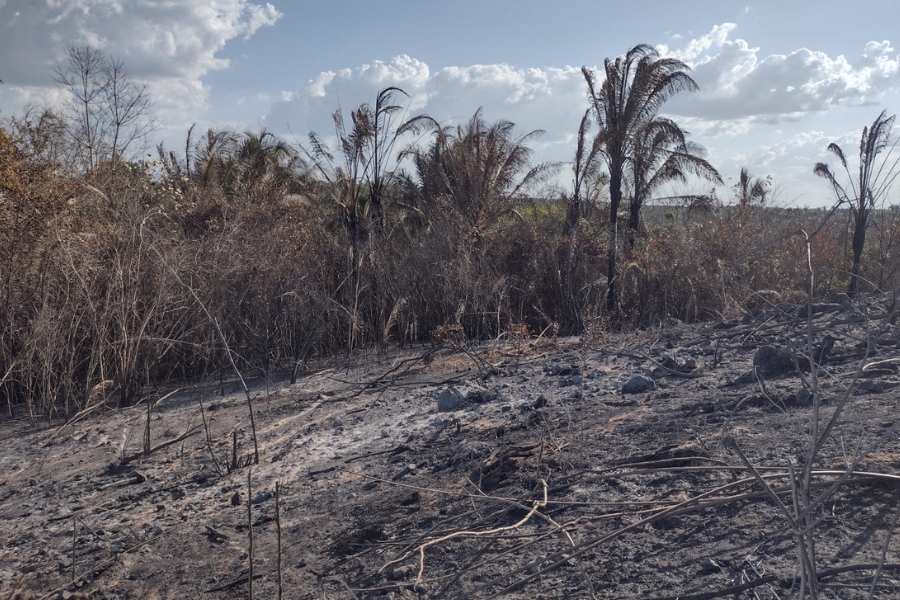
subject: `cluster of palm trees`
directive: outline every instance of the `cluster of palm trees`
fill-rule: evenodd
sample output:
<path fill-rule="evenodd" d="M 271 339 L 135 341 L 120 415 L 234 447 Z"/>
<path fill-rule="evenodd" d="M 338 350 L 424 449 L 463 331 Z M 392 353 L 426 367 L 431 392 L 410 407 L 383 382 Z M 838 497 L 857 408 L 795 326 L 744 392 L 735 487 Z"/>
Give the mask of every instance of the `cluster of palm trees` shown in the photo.
<path fill-rule="evenodd" d="M 392 86 L 379 93 L 374 107 L 364 104 L 351 114 L 351 124 L 348 128 L 340 111 L 334 114 L 340 157 L 338 162 L 319 134 L 311 133 L 308 157 L 344 214 L 353 255 L 358 259 L 362 238 L 371 239 L 384 233 L 388 188 L 397 191 L 396 205 L 407 217 L 412 211 L 421 224 L 435 208 L 454 211 L 468 223 L 471 240 L 475 243 L 515 209 L 522 196 L 554 173 L 559 165 L 547 163 L 532 165 L 529 143 L 544 132 L 537 130 L 518 136 L 511 121 L 486 122 L 480 109 L 465 124 L 449 128 L 424 115 L 395 124 L 402 109 L 394 100 L 405 92 Z M 595 201 L 604 187 L 608 187 L 610 216 L 609 221 L 607 308 L 612 311 L 617 307 L 616 265 L 619 213 L 624 198 L 628 203 L 628 248 L 633 249 L 642 207 L 671 183 L 694 177 L 721 183 L 719 174 L 703 157 L 703 150 L 673 121 L 658 114 L 662 106 L 674 93 L 697 90 L 687 65 L 677 59 L 661 58 L 651 46 L 637 45 L 623 57 L 605 61 L 605 80 L 600 84 L 592 71 L 583 69 L 591 105 L 581 121 L 574 163 L 574 185 L 568 204 L 563 236 L 575 237 L 586 203 Z M 408 133 L 419 135 L 430 130 L 430 142 L 423 147 L 415 144 L 395 153 L 396 140 Z M 411 160 L 412 173 L 388 169 L 388 161 L 394 154 Z"/>
<path fill-rule="evenodd" d="M 288 187 L 312 180 L 316 190 L 327 195 L 340 209 L 349 240 L 351 263 L 358 265 L 362 257 L 361 245 L 384 234 L 386 205 L 393 202 L 401 215 L 422 224 L 436 207 L 448 207 L 467 221 L 474 243 L 514 210 L 521 196 L 555 173 L 559 165 L 547 163 L 532 165 L 530 143 L 544 132 L 537 130 L 518 136 L 511 121 L 486 122 L 480 108 L 465 125 L 445 127 L 426 114 L 402 121 L 403 108 L 395 100 L 406 93 L 393 86 L 380 91 L 373 107 L 366 103 L 350 113 L 349 124 L 340 110 L 333 113 L 338 149 L 337 157 L 320 134 L 309 134 L 309 148 L 297 151 L 268 131 L 239 135 L 211 130 L 196 143 L 188 136 L 185 170 L 192 180 L 219 187 L 230 195 L 271 189 L 272 184 Z M 654 48 L 641 44 L 629 50 L 624 56 L 604 62 L 605 77 L 601 84 L 593 71 L 583 68 L 590 105 L 580 124 L 573 166 L 573 189 L 569 197 L 563 235 L 574 239 L 586 204 L 595 202 L 604 188 L 609 195 L 607 310 L 614 311 L 618 301 L 616 269 L 620 207 L 627 201 L 627 250 L 634 248 L 642 207 L 672 183 L 696 177 L 721 184 L 719 173 L 703 158 L 703 151 L 676 122 L 658 114 L 665 102 L 677 92 L 698 90 L 686 64 L 674 58 L 661 58 Z M 430 143 L 398 149 L 397 142 L 408 133 L 418 136 L 430 131 Z M 412 174 L 398 168 L 396 159 L 410 159 Z"/>
<path fill-rule="evenodd" d="M 364 256 L 363 247 L 391 232 L 412 232 L 427 227 L 437 212 L 450 211 L 466 224 L 471 242 L 475 244 L 517 209 L 522 197 L 556 172 L 559 164 L 533 164 L 529 144 L 544 132 L 537 130 L 517 135 L 514 124 L 505 120 L 487 123 L 480 108 L 464 125 L 445 126 L 425 114 L 407 120 L 397 99 L 407 94 L 395 86 L 379 91 L 374 106 L 365 103 L 351 112 L 349 122 L 339 109 L 333 115 L 338 152 L 334 153 L 320 134 L 309 133 L 309 147 L 297 150 L 267 130 L 237 134 L 211 131 L 195 142 L 189 133 L 183 167 L 172 160 L 166 163 L 206 187 L 215 186 L 229 196 L 265 198 L 276 188 L 284 192 L 303 190 L 308 196 L 327 196 L 337 208 L 348 237 L 352 270 L 361 267 Z M 602 80 L 591 69 L 583 68 L 589 105 L 579 125 L 572 170 L 573 176 L 562 233 L 573 248 L 587 204 L 595 204 L 604 190 L 609 198 L 606 309 L 613 313 L 618 306 L 617 259 L 620 247 L 631 254 L 641 227 L 641 210 L 649 201 L 660 199 L 673 182 L 704 181 L 721 184 L 723 179 L 704 157 L 704 150 L 674 121 L 659 114 L 665 103 L 675 94 L 699 90 L 685 62 L 660 56 L 654 48 L 641 43 L 618 58 L 605 60 Z M 844 187 L 826 164 L 817 164 L 814 172 L 829 181 L 839 205 L 850 207 L 853 224 L 851 293 L 858 291 L 860 260 L 869 219 L 876 201 L 896 177 L 895 168 L 875 170 L 875 158 L 886 149 L 893 119 L 883 112 L 862 134 L 859 177 Z M 771 191 L 771 182 L 751 176 L 744 168 L 734 191 L 739 209 L 765 203 Z M 842 148 L 831 143 L 830 148 L 850 176 Z M 624 242 L 619 240 L 620 222 L 628 227 Z M 416 140 L 401 148 L 397 144 L 411 134 Z M 689 196 L 667 197 L 671 200 L 692 200 Z"/>
<path fill-rule="evenodd" d="M 185 162 L 165 161 L 169 168 L 206 187 L 220 188 L 227 196 L 266 199 L 275 189 L 328 197 L 338 209 L 349 241 L 351 269 L 359 269 L 364 258 L 363 246 L 384 236 L 387 229 L 406 233 L 426 227 L 438 211 L 450 211 L 466 224 L 469 238 L 475 244 L 519 207 L 522 196 L 554 174 L 560 165 L 548 163 L 533 164 L 529 144 L 544 132 L 537 130 L 520 135 L 509 120 L 487 123 L 480 108 L 464 125 L 445 126 L 425 114 L 404 120 L 404 108 L 396 101 L 406 93 L 395 86 L 379 91 L 374 106 L 364 104 L 352 111 L 348 122 L 340 110 L 333 114 L 338 151 L 335 155 L 321 135 L 309 133 L 309 148 L 296 149 L 268 131 L 236 133 L 211 131 L 195 142 L 189 131 Z M 663 106 L 674 94 L 699 90 L 685 62 L 660 56 L 654 48 L 641 43 L 618 58 L 605 60 L 602 82 L 594 71 L 583 67 L 589 105 L 579 125 L 572 170 L 573 176 L 562 233 L 573 248 L 587 204 L 595 204 L 604 190 L 609 198 L 606 307 L 612 313 L 618 307 L 617 262 L 620 245 L 628 254 L 634 250 L 644 205 L 662 195 L 673 182 L 704 181 L 722 184 L 718 171 L 704 158 L 704 150 L 674 121 L 659 114 Z M 848 206 L 852 214 L 853 250 L 850 291 L 856 293 L 865 234 L 875 202 L 894 181 L 896 169 L 875 170 L 875 158 L 886 149 L 893 119 L 883 112 L 861 138 L 859 181 L 851 176 L 849 186 L 843 186 L 827 164 L 817 164 L 814 172 L 829 181 L 839 205 Z M 751 176 L 744 168 L 734 190 L 739 209 L 764 203 L 771 191 L 771 182 Z M 828 146 L 850 176 L 845 155 L 837 144 Z M 399 149 L 396 144 L 409 134 L 417 140 Z M 626 239 L 620 243 L 620 222 L 627 225 Z M 411 173 L 398 167 L 408 163 Z M 571 251 L 564 263 L 572 262 Z"/>
<path fill-rule="evenodd" d="M 635 232 L 639 229 L 641 208 L 665 185 L 674 181 L 686 181 L 689 174 L 721 183 L 720 175 L 703 157 L 701 147 L 687 140 L 687 135 L 675 122 L 659 115 L 660 109 L 667 100 L 681 91 L 696 91 L 698 86 L 688 73 L 689 67 L 678 59 L 660 57 L 655 49 L 643 44 L 634 47 L 622 57 L 604 62 L 605 80 L 598 85 L 594 72 L 584 68 L 583 73 L 587 83 L 592 112 L 597 122 L 599 131 L 592 147 L 594 160 L 604 161 L 608 173 L 610 209 L 608 254 L 607 309 L 614 312 L 617 304 L 616 267 L 618 243 L 618 212 L 624 196 L 629 199 L 629 247 L 633 249 Z M 589 157 L 580 168 L 587 169 L 594 168 Z M 576 169 L 580 166 L 576 159 Z"/>
<path fill-rule="evenodd" d="M 557 165 L 550 163 L 531 164 L 532 150 L 526 145 L 544 132 L 537 130 L 521 135 L 514 134 L 515 124 L 505 119 L 487 124 L 480 109 L 463 126 L 445 127 L 429 118 L 425 120 L 432 127 L 432 141 L 426 149 L 412 148 L 409 153 L 413 161 L 415 175 L 406 179 L 407 184 L 412 188 L 424 207 L 447 205 L 467 222 L 472 242 L 476 243 L 505 217 L 513 213 L 521 196 L 536 185 L 547 180 L 557 169 Z"/>
<path fill-rule="evenodd" d="M 248 131 L 238 134 L 230 131 L 210 129 L 198 139 L 194 139 L 192 126 L 187 135 L 184 160 L 179 160 L 175 152 L 168 152 L 160 145 L 159 153 L 170 180 L 197 185 L 206 190 L 214 189 L 223 193 L 229 198 L 245 197 L 262 200 L 273 196 L 272 191 L 277 188 L 287 191 L 297 187 L 303 178 L 305 164 L 300 155 L 292 146 L 273 133 L 264 129 L 258 132 Z"/>
<path fill-rule="evenodd" d="M 266 197 L 276 187 L 282 191 L 301 190 L 310 195 L 325 193 L 341 211 L 355 265 L 362 259 L 361 244 L 385 234 L 387 204 L 395 207 L 394 219 L 422 229 L 436 210 L 451 210 L 466 222 L 474 244 L 515 210 L 522 196 L 554 174 L 560 165 L 550 163 L 532 164 L 533 151 L 527 146 L 544 132 L 536 130 L 519 136 L 514 123 L 504 120 L 487 123 L 480 108 L 465 124 L 447 127 L 425 114 L 403 121 L 404 108 L 395 101 L 406 92 L 391 86 L 379 92 L 374 106 L 363 104 L 351 113 L 347 124 L 340 109 L 333 114 L 339 159 L 319 134 L 309 133 L 309 148 L 297 150 L 269 131 L 235 133 L 211 130 L 194 142 L 189 131 L 183 167 L 171 159 L 165 164 L 206 187 L 217 186 L 229 196 Z M 722 184 L 718 171 L 704 157 L 704 152 L 675 121 L 660 115 L 661 108 L 674 94 L 699 90 L 682 60 L 661 57 L 650 45 L 640 44 L 616 59 L 605 59 L 603 81 L 590 69 L 582 68 L 590 103 L 580 123 L 572 168 L 573 174 L 562 237 L 575 240 L 587 204 L 595 204 L 605 189 L 609 202 L 606 309 L 615 312 L 618 303 L 617 268 L 620 221 L 628 224 L 624 250 L 633 252 L 641 223 L 641 209 L 675 183 L 699 180 Z M 850 182 L 845 186 L 826 163 L 818 163 L 813 170 L 829 182 L 838 205 L 850 208 L 853 253 L 849 292 L 858 293 L 861 257 L 872 210 L 897 178 L 896 162 L 877 165 L 877 156 L 893 149 L 888 140 L 894 119 L 883 111 L 861 137 L 858 178 L 851 175 L 843 149 L 834 142 L 827 147 L 839 160 Z M 767 202 L 772 183 L 742 170 L 734 191 L 739 210 Z M 410 133 L 420 142 L 426 132 L 430 137 L 428 144 L 412 143 L 399 150 L 396 143 Z M 668 200 L 709 201 L 709 197 L 669 196 Z M 406 159 L 413 172 L 398 168 Z M 620 210 L 627 206 L 626 217 L 620 217 Z"/>

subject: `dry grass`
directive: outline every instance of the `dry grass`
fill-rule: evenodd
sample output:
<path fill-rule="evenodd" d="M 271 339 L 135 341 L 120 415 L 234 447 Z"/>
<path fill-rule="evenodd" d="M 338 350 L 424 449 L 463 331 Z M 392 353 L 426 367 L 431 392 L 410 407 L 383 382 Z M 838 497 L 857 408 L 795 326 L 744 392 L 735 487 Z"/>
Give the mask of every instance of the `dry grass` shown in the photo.
<path fill-rule="evenodd" d="M 526 333 L 548 336 L 587 332 L 598 341 L 607 328 L 647 326 L 674 318 L 689 321 L 713 319 L 797 300 L 806 288 L 802 241 L 788 232 L 814 228 L 823 215 L 819 211 L 716 207 L 700 213 L 674 208 L 658 222 L 650 218 L 634 249 L 620 264 L 621 303 L 615 314 L 605 312 L 605 211 L 589 209 L 575 239 L 562 238 L 565 201 L 519 201 L 516 209 L 473 238 L 471 219 L 451 203 L 413 210 L 403 189 L 385 197 L 385 234 L 377 236 L 363 226 L 361 250 L 353 264 L 341 212 L 322 183 L 307 187 L 308 203 L 281 203 L 288 189 L 266 184 L 225 192 L 220 187 L 171 173 L 161 179 L 149 166 L 124 165 L 102 176 L 63 176 L 22 150 L 13 149 L 0 185 L 0 268 L 5 282 L 0 291 L 0 396 L 9 415 L 24 410 L 28 416 L 70 416 L 98 404 L 130 405 L 180 380 L 213 376 L 230 368 L 230 356 L 243 373 L 290 369 L 313 356 L 335 355 L 359 347 L 430 342 L 430 333 L 443 326 L 460 327 L 466 340 L 502 339 L 518 344 Z M 847 222 L 837 215 L 813 241 L 816 300 L 846 287 L 848 261 Z M 883 211 L 878 218 L 864 264 L 872 289 L 894 287 L 900 262 L 894 250 L 895 211 Z"/>

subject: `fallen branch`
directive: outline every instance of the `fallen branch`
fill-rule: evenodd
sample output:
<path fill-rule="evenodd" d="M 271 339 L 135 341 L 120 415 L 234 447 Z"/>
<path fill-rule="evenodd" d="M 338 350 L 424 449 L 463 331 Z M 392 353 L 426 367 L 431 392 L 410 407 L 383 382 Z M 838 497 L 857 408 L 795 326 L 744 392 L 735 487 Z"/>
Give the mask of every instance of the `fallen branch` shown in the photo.
<path fill-rule="evenodd" d="M 529 575 L 523 577 L 486 598 L 497 598 L 514 590 L 531 581 L 563 566 L 587 552 L 623 534 L 663 518 L 675 516 L 696 510 L 745 499 L 753 496 L 749 493 L 723 498 L 714 497 L 725 490 L 758 481 L 752 477 L 713 488 L 675 505 L 662 509 L 647 517 L 611 532 L 600 535 L 585 541 L 571 551 L 559 551 L 526 564 L 513 570 L 507 576 L 515 575 L 531 570 Z M 861 472 L 852 473 L 862 480 L 873 479 L 882 479 L 900 481 L 900 475 Z M 834 475 L 840 477 L 845 475 L 845 471 L 826 470 L 812 472 L 817 475 Z M 789 477 L 788 472 L 768 475 L 760 475 L 764 479 L 779 477 Z M 771 488 L 777 493 L 788 491 L 790 488 Z M 486 586 L 473 590 L 473 594 L 484 591 Z M 541 568 L 537 567 L 549 561 L 553 561 L 548 566 Z M 827 481 L 819 485 L 828 485 Z M 757 492 L 762 495 L 767 492 Z"/>
<path fill-rule="evenodd" d="M 200 425 L 196 425 L 186 433 L 172 440 L 163 443 L 153 448 L 146 454 L 142 451 L 123 458 L 120 462 L 120 465 L 125 465 L 136 459 L 148 456 L 159 450 L 178 443 L 198 433 Z"/>
<path fill-rule="evenodd" d="M 229 590 L 244 584 L 248 584 L 248 577 L 242 574 L 239 578 L 222 585 L 205 590 L 204 593 L 211 593 Z M 263 577 L 261 574 L 253 575 L 253 579 L 259 579 Z"/>
<path fill-rule="evenodd" d="M 537 511 L 547 505 L 547 486 L 546 482 L 542 480 L 544 495 L 543 500 L 535 502 L 529 512 L 518 522 L 512 525 L 492 529 L 483 531 L 469 531 L 471 530 L 458 531 L 424 543 L 417 548 L 419 555 L 419 566 L 414 587 L 415 590 L 422 581 L 422 577 L 424 570 L 424 554 L 426 549 L 437 544 L 445 542 L 458 537 L 482 537 L 517 529 L 526 524 Z M 405 560 L 413 551 L 410 551 L 402 556 L 383 565 L 378 572 L 381 573 L 389 566 Z"/>

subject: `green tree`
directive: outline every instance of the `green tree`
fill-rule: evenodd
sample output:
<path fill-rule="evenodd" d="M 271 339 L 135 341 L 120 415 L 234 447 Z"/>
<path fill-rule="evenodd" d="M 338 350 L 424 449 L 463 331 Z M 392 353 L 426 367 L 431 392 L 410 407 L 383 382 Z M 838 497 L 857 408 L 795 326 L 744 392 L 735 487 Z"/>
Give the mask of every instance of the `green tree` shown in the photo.
<path fill-rule="evenodd" d="M 845 153 L 837 143 L 830 143 L 826 149 L 838 158 L 847 176 L 847 186 L 841 184 L 829 165 L 820 162 L 815 165 L 814 173 L 826 179 L 829 183 L 836 200 L 835 208 L 846 205 L 849 209 L 852 227 L 852 264 L 848 292 L 855 296 L 859 290 L 860 264 L 872 211 L 882 201 L 900 173 L 897 167 L 900 157 L 892 160 L 892 155 L 898 141 L 890 142 L 891 131 L 896 115 L 888 116 L 883 110 L 870 127 L 864 127 L 860 138 L 858 175 L 854 177 L 849 168 Z"/>
<path fill-rule="evenodd" d="M 604 150 L 602 154 L 609 172 L 610 213 L 608 259 L 607 309 L 612 312 L 617 304 L 616 269 L 616 253 L 618 241 L 618 215 L 628 163 L 635 158 L 635 148 L 641 128 L 655 119 L 660 108 L 670 97 L 681 91 L 694 91 L 698 89 L 696 82 L 688 75 L 689 67 L 677 59 L 659 57 L 658 52 L 649 45 L 641 44 L 629 50 L 625 55 L 614 60 L 606 59 L 604 65 L 606 79 L 598 86 L 594 72 L 586 68 L 581 69 L 588 85 L 589 97 L 597 122 Z"/>

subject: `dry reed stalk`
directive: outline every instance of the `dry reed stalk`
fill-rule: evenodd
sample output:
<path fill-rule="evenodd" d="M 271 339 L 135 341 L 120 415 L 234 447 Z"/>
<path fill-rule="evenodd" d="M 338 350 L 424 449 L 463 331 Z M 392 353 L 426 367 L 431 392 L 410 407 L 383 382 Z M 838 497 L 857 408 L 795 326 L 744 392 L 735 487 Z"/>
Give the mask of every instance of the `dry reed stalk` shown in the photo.
<path fill-rule="evenodd" d="M 248 551 L 249 572 L 248 577 L 248 590 L 249 600 L 253 600 L 253 537 L 252 514 L 252 500 L 251 477 L 252 468 L 248 468 L 247 479 L 247 490 L 248 494 L 247 505 L 248 531 L 249 544 Z"/>
<path fill-rule="evenodd" d="M 282 599 L 283 586 L 282 583 L 282 534 L 280 514 L 280 482 L 276 481 L 275 488 L 275 509 L 277 541 L 277 596 L 278 600 Z"/>

